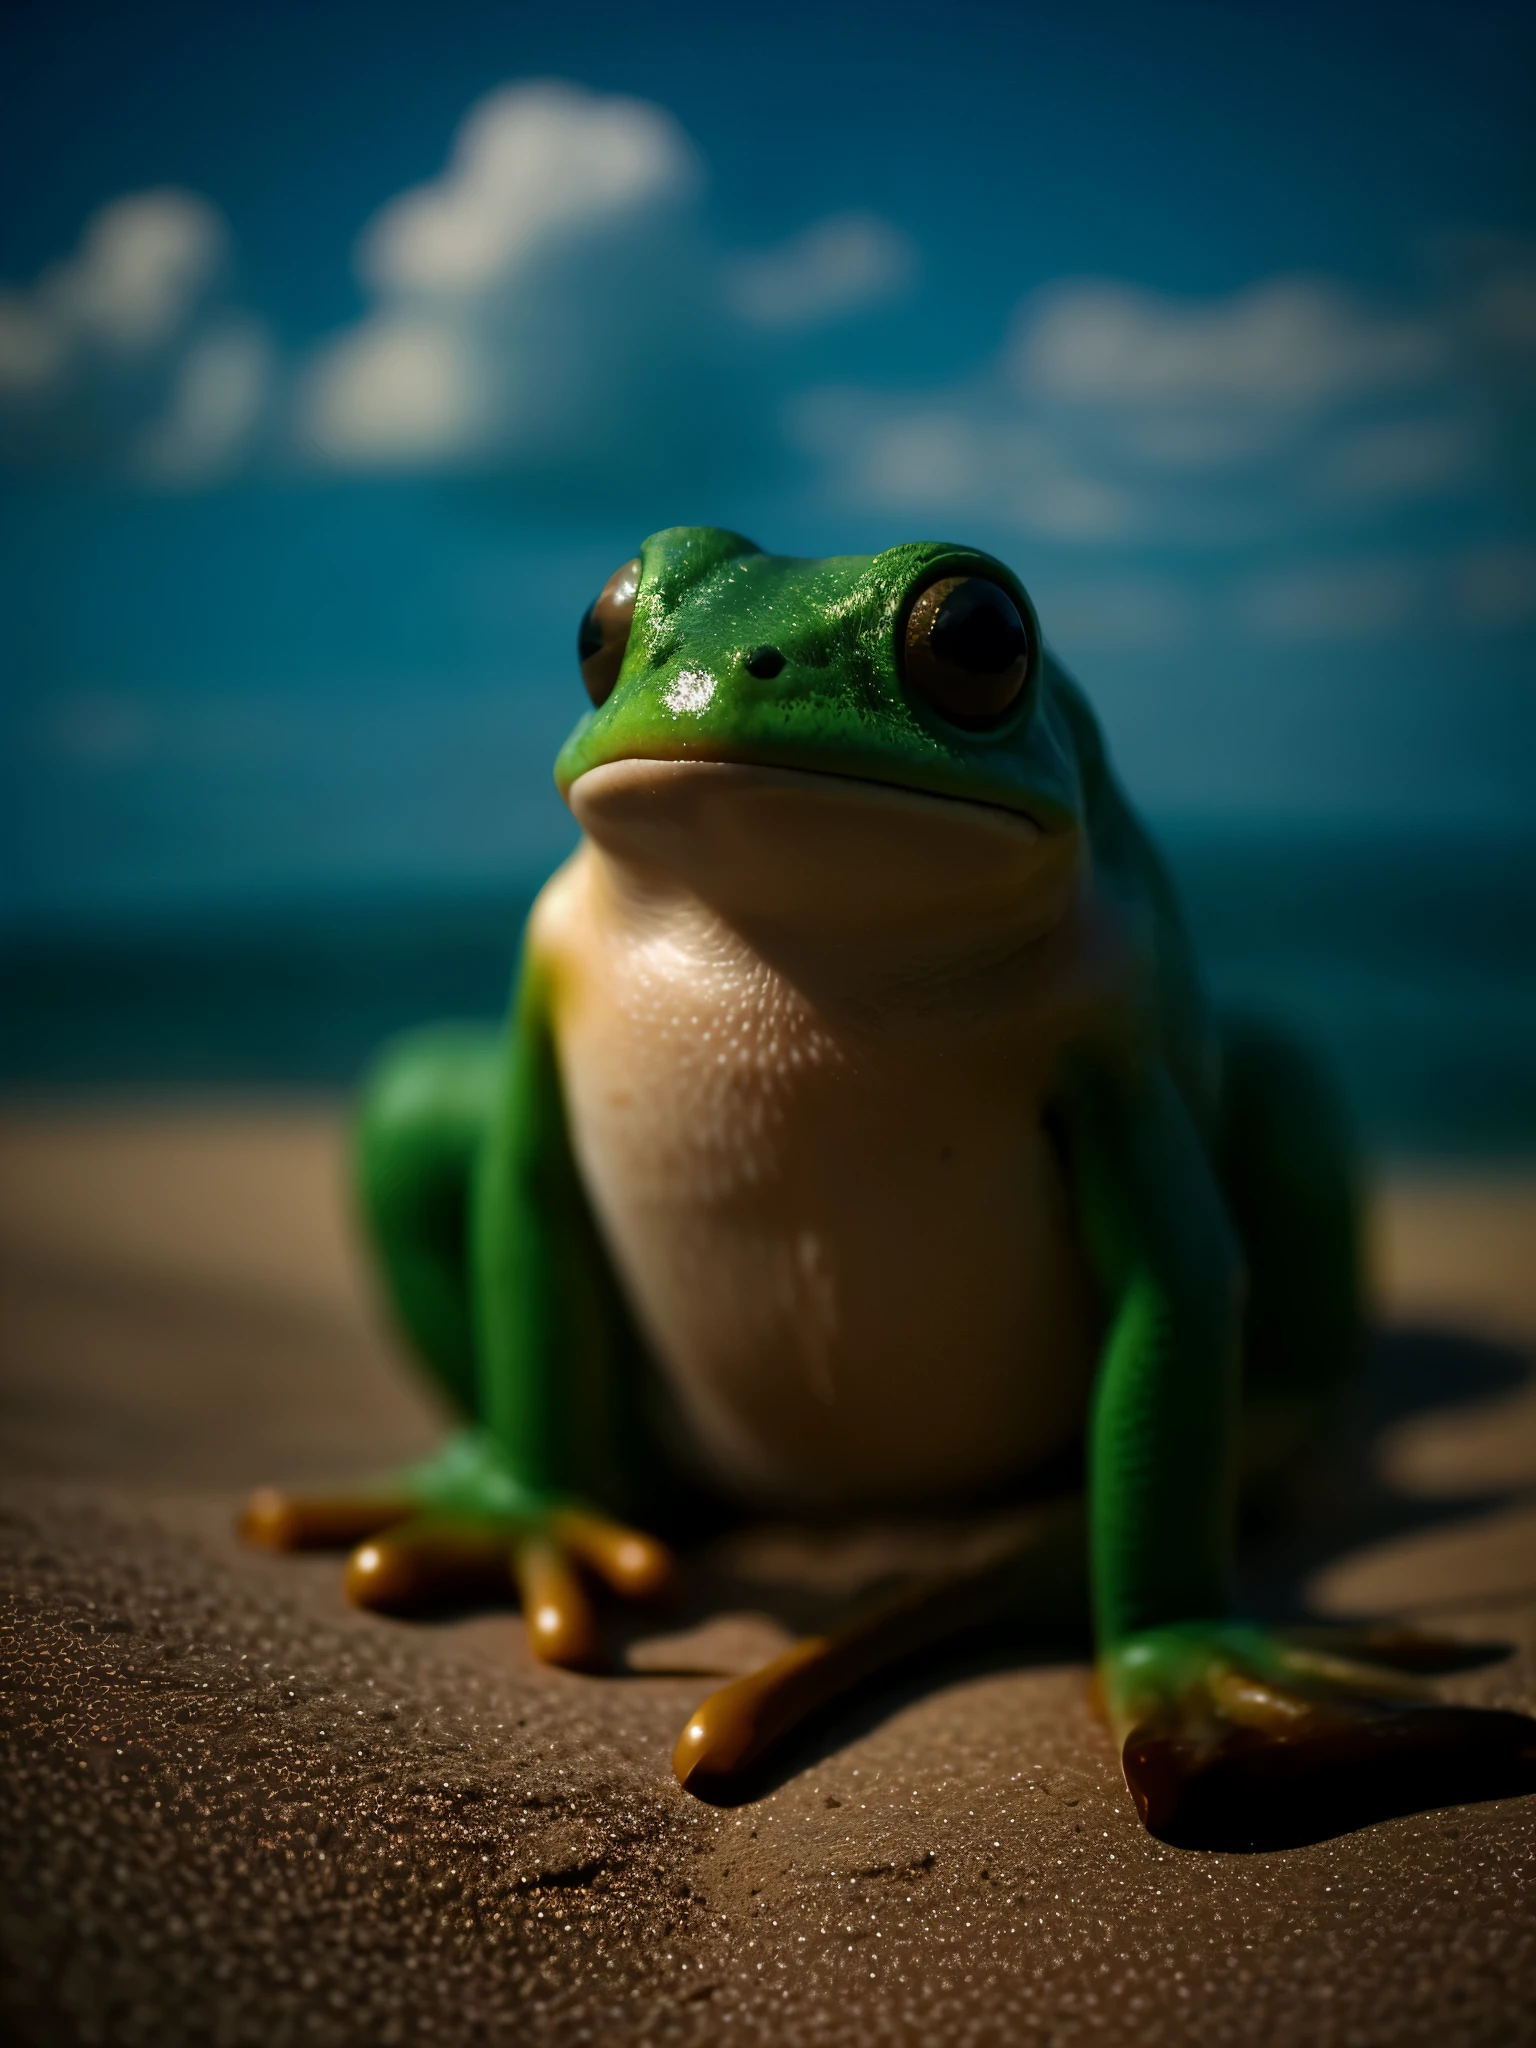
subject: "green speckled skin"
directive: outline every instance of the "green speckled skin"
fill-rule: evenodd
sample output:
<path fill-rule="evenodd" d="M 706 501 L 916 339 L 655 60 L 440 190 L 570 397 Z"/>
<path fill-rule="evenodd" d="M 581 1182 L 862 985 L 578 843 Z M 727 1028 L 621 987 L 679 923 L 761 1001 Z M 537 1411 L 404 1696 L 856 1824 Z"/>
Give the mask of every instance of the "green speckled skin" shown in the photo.
<path fill-rule="evenodd" d="M 1059 672 L 993 732 L 960 732 L 903 689 L 898 673 L 895 626 L 908 592 L 937 575 L 978 571 L 1001 582 L 1031 622 L 1034 612 L 1020 582 L 1002 564 L 973 550 L 935 543 L 900 546 L 877 556 L 803 560 L 765 555 L 739 536 L 714 529 L 680 529 L 652 536 L 641 549 L 643 572 L 630 643 L 618 686 L 604 705 L 581 720 L 557 757 L 555 774 L 564 791 L 585 771 L 619 759 L 696 757 L 842 774 L 1003 806 L 1048 822 L 1064 823 L 1080 810 L 1081 780 Z M 667 693 L 687 671 L 719 678 L 708 708 L 682 725 L 666 708 Z M 762 681 L 743 670 L 740 656 L 764 642 L 780 648 L 789 661 L 782 675 Z"/>

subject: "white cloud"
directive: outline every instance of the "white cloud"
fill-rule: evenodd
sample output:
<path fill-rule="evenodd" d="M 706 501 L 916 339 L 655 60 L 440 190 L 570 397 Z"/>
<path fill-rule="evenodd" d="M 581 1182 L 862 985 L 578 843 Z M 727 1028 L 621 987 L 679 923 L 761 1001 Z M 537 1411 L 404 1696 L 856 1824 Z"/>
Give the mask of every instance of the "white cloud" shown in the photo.
<path fill-rule="evenodd" d="M 88 221 L 77 253 L 47 270 L 31 289 L 0 293 L 0 396 L 24 400 L 48 393 L 87 352 L 141 356 L 170 345 L 180 333 L 226 261 L 228 234 L 220 214 L 198 196 L 169 189 L 124 196 L 105 205 Z"/>
<path fill-rule="evenodd" d="M 744 321 L 763 328 L 792 330 L 815 327 L 901 296 L 916 278 L 916 252 L 909 238 L 893 224 L 874 214 L 851 212 L 814 223 L 778 249 L 739 259 L 728 271 L 727 288 L 731 304 Z"/>
<path fill-rule="evenodd" d="M 1133 534 L 1141 520 L 1136 502 L 1128 491 L 1111 482 L 1086 474 L 1075 474 L 1065 467 L 1041 476 L 1033 487 L 1015 495 L 1006 508 L 1012 523 L 1025 533 L 1072 543 L 1099 543 Z"/>
<path fill-rule="evenodd" d="M 1231 591 L 1230 616 L 1241 634 L 1263 641 L 1334 643 L 1387 639 L 1436 628 L 1495 635 L 1536 621 L 1536 541 L 1524 540 L 1424 552 L 1410 557 L 1360 557 L 1304 563 L 1240 581 Z"/>
<path fill-rule="evenodd" d="M 124 197 L 102 208 L 88 224 L 79 255 L 44 278 L 39 292 L 60 320 L 103 346 L 124 350 L 152 349 L 170 342 L 217 275 L 227 256 L 227 229 L 219 212 L 195 194 L 165 189 Z"/>
<path fill-rule="evenodd" d="M 1059 285 L 1036 295 L 1022 308 L 1010 351 L 1012 371 L 1027 394 L 1078 404 L 1316 406 L 1350 397 L 1424 383 L 1446 368 L 1447 339 L 1432 321 L 1376 313 L 1331 281 L 1279 277 L 1226 298 L 1207 302 L 1178 301 L 1114 282 Z"/>
<path fill-rule="evenodd" d="M 54 382 L 66 363 L 71 339 L 59 321 L 31 295 L 9 291 L 0 293 L 0 397 L 31 396 Z"/>
<path fill-rule="evenodd" d="M 1529 260 L 1520 268 L 1489 280 L 1472 307 L 1473 330 L 1479 339 L 1499 353 L 1529 362 L 1536 357 L 1536 261 Z"/>
<path fill-rule="evenodd" d="M 304 430 L 317 453 L 340 464 L 393 466 L 429 462 L 470 453 L 489 422 L 486 368 L 471 336 L 449 322 L 423 314 L 385 312 L 368 319 L 335 342 L 313 366 L 303 400 Z"/>
<path fill-rule="evenodd" d="M 1495 544 L 1469 551 L 1457 563 L 1452 580 L 1453 595 L 1460 616 L 1468 625 L 1494 631 L 1524 625 L 1536 618 L 1536 542 Z"/>
<path fill-rule="evenodd" d="M 119 692 L 86 691 L 64 699 L 41 718 L 36 735 L 41 750 L 87 770 L 112 769 L 137 763 L 151 751 L 154 739 L 153 720 L 149 706 L 141 698 Z"/>
<path fill-rule="evenodd" d="M 1165 577 L 1131 575 L 1068 583 L 1042 582 L 1032 588 L 1048 640 L 1070 661 L 1082 655 L 1160 651 L 1187 643 L 1193 632 L 1197 608 L 1189 592 L 1180 583 Z"/>
<path fill-rule="evenodd" d="M 1272 456 L 1290 440 L 1295 429 L 1286 415 L 1223 404 L 1201 409 L 1187 403 L 1180 408 L 1125 412 L 1113 422 L 1116 445 L 1142 464 L 1161 470 L 1196 475 L 1238 470 Z"/>
<path fill-rule="evenodd" d="M 864 394 L 832 389 L 803 394 L 788 409 L 789 432 L 802 448 L 827 462 L 836 475 L 838 493 L 859 504 L 921 516 L 973 518 L 982 506 L 989 520 L 1001 519 L 1016 530 L 1039 538 L 1099 542 L 1132 531 L 1139 515 L 1131 492 L 1077 468 L 1059 442 L 1026 420 L 988 418 L 971 400 L 922 410 L 874 401 Z"/>
<path fill-rule="evenodd" d="M 625 240 L 637 246 L 698 189 L 702 173 L 690 143 L 668 112 L 644 102 L 547 82 L 509 86 L 487 96 L 464 119 L 443 175 L 388 202 L 361 233 L 356 261 L 376 303 L 360 323 L 323 345 L 299 382 L 298 435 L 308 452 L 341 467 L 406 468 L 483 462 L 580 439 L 595 425 L 606 401 L 626 386 L 621 360 L 626 349 L 643 358 L 656 311 L 632 294 L 619 318 Z M 675 326 L 688 312 L 684 293 L 670 318 L 679 357 L 687 352 Z M 601 239 L 602 254 L 585 267 L 573 257 L 592 252 Z"/>
<path fill-rule="evenodd" d="M 985 450 L 971 420 L 958 412 L 916 411 L 885 420 L 869 418 L 861 407 L 842 419 L 837 418 L 838 393 L 813 394 L 797 408 L 801 439 L 813 446 L 819 436 L 839 439 L 852 466 L 851 483 L 858 494 L 881 506 L 944 509 L 970 504 L 984 484 Z"/>
<path fill-rule="evenodd" d="M 1478 473 L 1483 453 L 1481 432 L 1469 420 L 1452 417 L 1376 421 L 1357 428 L 1344 428 L 1320 454 L 1312 472 L 1315 484 L 1325 494 L 1348 499 L 1401 501 L 1458 491 Z"/>
<path fill-rule="evenodd" d="M 150 481 L 186 486 L 200 484 L 229 471 L 246 451 L 267 403 L 273 376 L 273 351 L 265 329 L 252 319 L 233 319 L 194 340 L 178 365 L 167 411 L 145 434 L 138 452 L 138 469 Z"/>
<path fill-rule="evenodd" d="M 228 267 L 231 237 L 218 209 L 191 192 L 156 190 L 115 198 L 89 218 L 75 253 L 47 269 L 30 288 L 0 292 L 0 430 L 5 450 L 29 461 L 125 472 L 144 482 L 192 484 L 226 473 L 247 447 L 265 405 L 273 375 L 273 348 L 263 324 L 220 307 L 217 292 Z"/>
<path fill-rule="evenodd" d="M 687 137 L 665 109 L 634 99 L 596 95 L 561 82 L 508 85 L 477 103 L 459 129 L 448 168 L 438 179 L 395 197 L 368 225 L 358 249 L 364 280 L 379 294 L 447 298 L 483 293 L 506 285 L 544 248 L 633 212 L 684 196 L 699 183 L 700 169 Z"/>
<path fill-rule="evenodd" d="M 1504 369 L 1529 369 L 1536 365 L 1536 242 L 1507 233 L 1476 231 L 1442 238 L 1439 254 L 1456 279 L 1460 308 L 1458 327 L 1473 347 Z"/>
<path fill-rule="evenodd" d="M 1236 609 L 1239 625 L 1259 639 L 1305 642 L 1374 639 L 1409 629 L 1423 613 L 1428 582 L 1421 566 L 1398 561 L 1355 561 L 1306 565 L 1256 577 L 1237 590 Z"/>

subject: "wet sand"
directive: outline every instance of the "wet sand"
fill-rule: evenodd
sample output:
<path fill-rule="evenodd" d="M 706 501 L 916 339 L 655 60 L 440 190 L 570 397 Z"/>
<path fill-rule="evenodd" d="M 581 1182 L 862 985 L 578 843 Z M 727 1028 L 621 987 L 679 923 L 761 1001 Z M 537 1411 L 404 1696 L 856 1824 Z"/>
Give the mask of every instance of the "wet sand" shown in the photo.
<path fill-rule="evenodd" d="M 1199 1854 L 1167 1848 L 1139 1826 L 1074 1661 L 949 1660 L 885 1688 L 803 1742 L 756 1801 L 722 1811 L 679 1792 L 667 1761 L 681 1722 L 710 1682 L 680 1668 L 739 1668 L 870 1560 L 856 1540 L 815 1555 L 788 1535 L 715 1562 L 716 1623 L 690 1616 L 630 1648 L 634 1675 L 600 1680 L 537 1668 L 505 1612 L 414 1626 L 349 1610 L 332 1560 L 252 1554 L 230 1535 L 232 1510 L 250 1484 L 363 1476 L 430 1446 L 440 1423 L 379 1324 L 349 1236 L 334 1116 L 324 1108 L 13 1113 L 0 1121 L 0 1463 L 6 1619 L 1 1917 L 9 2036 L 28 2042 L 339 2044 L 582 2041 L 1499 2043 L 1536 2039 L 1536 1801 L 1506 1800 L 1406 1816 L 1285 1853 Z M 1337 1614 L 1396 1614 L 1516 1645 L 1511 1658 L 1444 1684 L 1455 1699 L 1536 1709 L 1536 1176 L 1384 1175 L 1374 1215 L 1380 1327 L 1366 1383 L 1289 1527 L 1248 1559 L 1255 1594 Z"/>

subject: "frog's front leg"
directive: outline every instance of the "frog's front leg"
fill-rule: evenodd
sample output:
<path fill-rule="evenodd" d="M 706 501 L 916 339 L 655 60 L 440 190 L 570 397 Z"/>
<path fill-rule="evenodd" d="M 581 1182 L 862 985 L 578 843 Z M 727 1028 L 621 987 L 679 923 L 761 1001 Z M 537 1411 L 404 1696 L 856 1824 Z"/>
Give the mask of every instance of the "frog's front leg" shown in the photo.
<path fill-rule="evenodd" d="M 355 1546 L 346 1571 L 346 1591 L 361 1606 L 413 1613 L 474 1598 L 519 1595 L 533 1651 L 548 1662 L 588 1666 L 598 1661 L 598 1633 L 583 1578 L 594 1576 L 623 1598 L 652 1598 L 668 1586 L 673 1570 L 665 1547 L 600 1508 L 623 1497 L 624 1315 L 572 1161 L 550 1026 L 548 978 L 530 947 L 510 1027 L 503 1038 L 448 1030 L 408 1041 L 384 1062 L 365 1096 L 358 1138 L 359 1191 L 392 1305 L 406 1335 L 466 1421 L 439 1453 L 419 1466 L 351 1495 L 304 1499 L 263 1488 L 249 1503 L 241 1526 L 248 1539 L 275 1549 Z"/>
<path fill-rule="evenodd" d="M 1255 1628 L 1234 1615 L 1230 1574 L 1240 1368 L 1241 1259 L 1199 1137 L 1166 1074 L 1079 1073 L 1069 1099 L 1071 1146 L 1083 1227 L 1112 1308 L 1089 1421 L 1090 1570 L 1097 1642 L 1097 1683 L 1136 1806 L 1154 1833 L 1192 1847 L 1277 1845 L 1429 1805 L 1526 1789 L 1536 1782 L 1536 1720 L 1442 1705 L 1400 1667 L 1433 1663 L 1438 1646 L 1418 1637 L 1361 1634 L 1333 1645 Z"/>

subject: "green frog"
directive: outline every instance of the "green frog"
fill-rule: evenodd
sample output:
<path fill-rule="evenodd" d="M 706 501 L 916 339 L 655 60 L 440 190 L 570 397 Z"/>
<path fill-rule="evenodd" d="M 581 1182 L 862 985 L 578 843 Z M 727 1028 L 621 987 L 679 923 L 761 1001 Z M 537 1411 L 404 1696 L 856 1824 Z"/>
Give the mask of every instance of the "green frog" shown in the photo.
<path fill-rule="evenodd" d="M 1423 1640 L 1377 1631 L 1327 1641 L 1259 1629 L 1233 1609 L 1231 1528 L 1240 1477 L 1285 1460 L 1348 1372 L 1360 1339 L 1357 1204 L 1349 1149 L 1329 1090 L 1307 1057 L 1279 1038 L 1212 1019 L 1166 870 L 1116 782 L 1089 704 L 1049 650 L 1020 580 L 991 555 L 939 542 L 821 561 L 771 556 L 723 529 L 662 531 L 612 576 L 580 624 L 579 661 L 590 702 L 554 767 L 583 839 L 533 905 L 506 1028 L 423 1032 L 390 1049 L 364 1091 L 355 1139 L 361 1204 L 397 1321 L 464 1420 L 436 1458 L 359 1499 L 255 1498 L 246 1532 L 275 1547 L 350 1542 L 349 1591 L 362 1604 L 398 1611 L 514 1586 L 537 1655 L 576 1668 L 601 1662 L 590 1583 L 642 1600 L 668 1585 L 674 1540 L 731 1515 L 820 1519 L 1034 1503 L 996 1556 L 914 1584 L 713 1695 L 687 1723 L 674 1762 L 684 1784 L 715 1796 L 742 1784 L 790 1729 L 846 1687 L 983 1617 L 1027 1632 L 1074 1606 L 1092 1615 L 1097 1694 L 1147 1824 L 1174 1839 L 1244 1839 L 1310 1778 L 1443 1768 L 1517 1719 L 1439 1707 L 1396 1669 L 1436 1662 Z"/>

